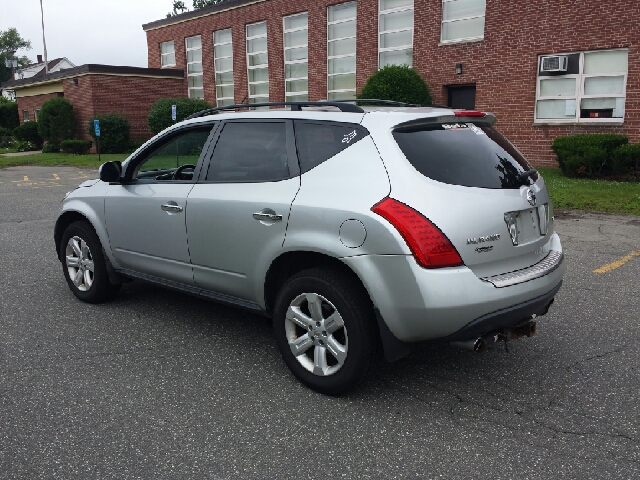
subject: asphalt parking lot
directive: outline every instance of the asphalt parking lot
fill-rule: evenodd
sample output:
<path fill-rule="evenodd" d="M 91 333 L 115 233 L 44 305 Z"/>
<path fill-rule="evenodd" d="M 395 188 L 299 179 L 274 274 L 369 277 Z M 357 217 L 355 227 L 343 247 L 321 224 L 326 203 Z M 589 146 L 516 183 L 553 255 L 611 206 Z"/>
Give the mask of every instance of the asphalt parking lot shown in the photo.
<path fill-rule="evenodd" d="M 98 176 L 95 170 L 66 167 L 20 167 L 0 169 L 0 478 L 66 478 L 266 478 L 639 478 L 640 470 L 640 255 L 640 218 L 582 214 L 557 215 L 556 228 L 562 239 L 568 267 L 564 285 L 548 315 L 540 319 L 537 336 L 510 343 L 510 354 L 499 348 L 480 355 L 443 345 L 426 345 L 396 364 L 383 364 L 371 381 L 347 397 L 333 398 L 316 394 L 297 382 L 280 359 L 267 319 L 139 282 L 126 284 L 116 301 L 98 306 L 79 303 L 67 287 L 53 248 L 53 225 L 58 205 L 65 192 L 85 179 Z M 599 274 L 593 271 L 623 258 Z"/>

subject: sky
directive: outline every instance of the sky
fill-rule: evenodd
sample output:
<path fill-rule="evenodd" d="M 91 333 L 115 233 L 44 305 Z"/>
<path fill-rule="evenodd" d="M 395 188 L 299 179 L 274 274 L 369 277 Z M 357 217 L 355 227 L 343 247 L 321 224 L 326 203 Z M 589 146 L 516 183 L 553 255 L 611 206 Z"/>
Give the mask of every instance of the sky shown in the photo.
<path fill-rule="evenodd" d="M 66 57 L 77 66 L 87 63 L 147 67 L 147 46 L 145 33 L 142 29 L 142 24 L 165 18 L 172 7 L 172 0 L 43 0 L 43 5 L 47 55 L 49 60 L 61 57 Z M 35 62 L 37 54 L 43 54 L 43 48 L 40 4 L 40 0 L 0 0 L 0 32 L 14 26 L 23 38 L 31 41 L 32 50 L 18 50 L 17 55 L 25 55 Z M 191 7 L 191 0 L 184 2 Z"/>

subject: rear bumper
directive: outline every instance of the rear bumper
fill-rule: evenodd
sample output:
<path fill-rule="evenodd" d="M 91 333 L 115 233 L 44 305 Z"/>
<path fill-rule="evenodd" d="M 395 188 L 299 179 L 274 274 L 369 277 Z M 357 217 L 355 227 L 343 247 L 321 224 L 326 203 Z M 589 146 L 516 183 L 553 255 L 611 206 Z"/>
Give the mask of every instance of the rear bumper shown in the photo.
<path fill-rule="evenodd" d="M 419 267 L 412 256 L 394 255 L 366 255 L 341 259 L 355 271 L 363 282 L 389 331 L 395 338 L 403 342 L 416 342 L 435 339 L 457 340 L 470 338 L 477 333 L 483 333 L 514 325 L 534 314 L 539 314 L 544 311 L 561 286 L 565 265 L 560 255 L 560 261 L 544 275 L 522 282 L 499 288 L 488 281 L 478 277 L 468 267 L 456 267 L 430 270 Z M 545 249 L 561 254 L 562 248 L 558 237 L 555 233 Z"/>

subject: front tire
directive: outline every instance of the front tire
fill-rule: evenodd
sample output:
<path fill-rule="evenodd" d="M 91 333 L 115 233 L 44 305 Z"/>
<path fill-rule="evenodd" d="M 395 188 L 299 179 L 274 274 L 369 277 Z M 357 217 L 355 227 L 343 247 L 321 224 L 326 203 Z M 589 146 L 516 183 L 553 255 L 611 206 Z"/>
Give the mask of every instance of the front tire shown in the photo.
<path fill-rule="evenodd" d="M 317 268 L 300 272 L 287 280 L 278 294 L 274 310 L 274 331 L 278 347 L 287 366 L 300 381 L 315 391 L 330 395 L 340 395 L 362 382 L 370 371 L 375 359 L 378 341 L 376 324 L 371 302 L 365 290 L 355 278 L 337 270 Z"/>
<path fill-rule="evenodd" d="M 101 303 L 113 297 L 119 290 L 121 285 L 113 285 L 109 280 L 101 243 L 97 235 L 90 224 L 84 221 L 77 221 L 68 226 L 63 235 L 60 247 L 60 256 L 65 278 L 73 294 L 79 299 L 88 303 Z"/>

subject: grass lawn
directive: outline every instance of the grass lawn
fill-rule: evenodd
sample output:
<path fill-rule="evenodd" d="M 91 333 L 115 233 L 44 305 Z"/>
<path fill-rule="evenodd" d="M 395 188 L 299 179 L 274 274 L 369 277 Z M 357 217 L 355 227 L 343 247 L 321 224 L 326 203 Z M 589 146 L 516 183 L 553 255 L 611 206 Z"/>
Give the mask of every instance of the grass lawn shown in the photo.
<path fill-rule="evenodd" d="M 39 153 L 30 155 L 11 157 L 0 155 L 0 168 L 12 166 L 33 165 L 65 165 L 74 166 L 93 167 L 98 168 L 103 162 L 119 160 L 122 161 L 126 159 L 129 154 L 102 154 L 99 162 L 97 154 L 83 155 L 75 155 L 63 153 Z"/>
<path fill-rule="evenodd" d="M 553 203 L 554 209 L 570 209 L 633 215 L 640 215 L 640 183 L 569 178 L 564 176 L 559 169 L 547 168 L 540 168 L 539 170 L 548 186 Z"/>

